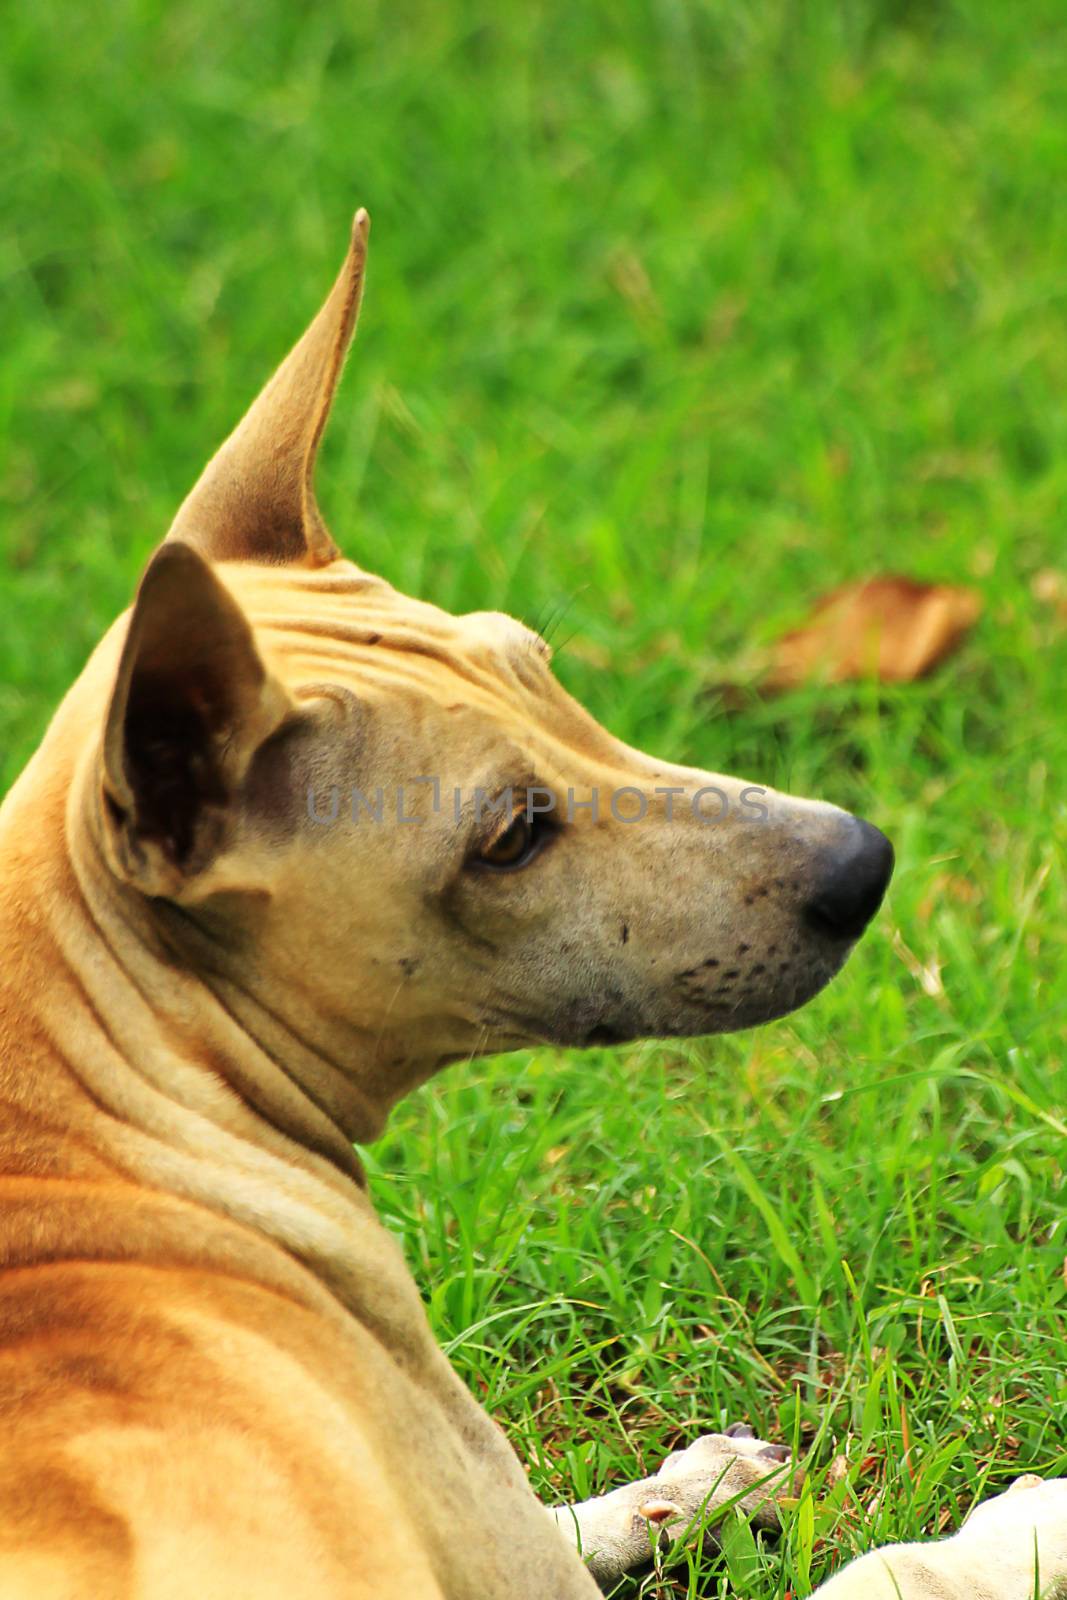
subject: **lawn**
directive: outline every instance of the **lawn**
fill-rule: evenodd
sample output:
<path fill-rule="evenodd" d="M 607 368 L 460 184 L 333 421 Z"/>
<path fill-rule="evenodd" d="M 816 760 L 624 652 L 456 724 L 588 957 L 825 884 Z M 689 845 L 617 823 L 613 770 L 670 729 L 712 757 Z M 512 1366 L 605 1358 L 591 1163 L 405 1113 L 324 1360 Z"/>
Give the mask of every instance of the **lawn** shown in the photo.
<path fill-rule="evenodd" d="M 943 1528 L 1022 1469 L 1067 1475 L 1065 780 L 1067 773 L 1067 15 L 1059 1 L 622 0 L 479 7 L 462 0 L 347 6 L 117 0 L 105 10 L 40 1 L 7 14 L 0 91 L 4 180 L 0 752 L 10 782 L 210 452 L 315 307 L 341 256 L 351 210 L 365 202 L 374 222 L 365 318 L 321 463 L 321 501 L 347 553 L 406 589 L 457 610 L 500 606 L 551 634 L 561 677 L 615 732 L 672 758 L 831 799 L 871 817 L 895 840 L 899 865 L 886 907 L 840 979 L 798 1016 L 735 1038 L 575 1054 L 543 1050 L 455 1067 L 400 1108 L 367 1160 L 380 1210 L 402 1239 L 442 1343 L 511 1436 L 544 1496 L 584 1495 L 652 1468 L 675 1442 L 735 1418 L 796 1445 L 809 1474 L 777 1548 L 731 1532 L 727 1554 L 684 1563 L 645 1590 L 664 1596 L 802 1597 L 854 1548 Z M 921 684 L 722 695 L 724 681 L 746 682 L 754 652 L 839 581 L 885 570 L 970 585 L 984 597 L 983 620 L 955 659 Z"/>

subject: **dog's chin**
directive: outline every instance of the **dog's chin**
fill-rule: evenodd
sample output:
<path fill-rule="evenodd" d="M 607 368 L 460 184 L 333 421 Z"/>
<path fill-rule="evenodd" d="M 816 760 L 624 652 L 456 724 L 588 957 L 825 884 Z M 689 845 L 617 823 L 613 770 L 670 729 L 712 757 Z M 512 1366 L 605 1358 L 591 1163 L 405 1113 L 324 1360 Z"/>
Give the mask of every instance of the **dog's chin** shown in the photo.
<path fill-rule="evenodd" d="M 702 1001 L 689 998 L 675 1009 L 652 1006 L 641 1016 L 610 1015 L 598 1017 L 591 1027 L 562 1033 L 557 1023 L 552 1042 L 569 1047 L 602 1048 L 645 1040 L 692 1038 L 743 1031 L 778 1020 L 806 1006 L 837 976 L 847 958 L 847 951 L 838 959 L 825 959 L 814 964 L 798 979 L 784 988 L 775 986 L 730 1002 L 710 997 Z"/>
<path fill-rule="evenodd" d="M 683 996 L 668 997 L 654 992 L 644 1001 L 624 1002 L 617 996 L 607 1005 L 603 995 L 576 998 L 557 1007 L 550 1016 L 521 1015 L 512 1010 L 482 1015 L 482 1035 L 475 1047 L 477 1054 L 500 1053 L 542 1045 L 575 1049 L 608 1048 L 641 1041 L 692 1038 L 742 1031 L 775 1021 L 803 1007 L 831 982 L 844 965 L 852 945 L 837 945 L 808 959 L 799 972 L 791 971 L 787 981 L 747 989 L 743 994 L 727 996 L 710 985 L 704 993 L 688 982 Z"/>

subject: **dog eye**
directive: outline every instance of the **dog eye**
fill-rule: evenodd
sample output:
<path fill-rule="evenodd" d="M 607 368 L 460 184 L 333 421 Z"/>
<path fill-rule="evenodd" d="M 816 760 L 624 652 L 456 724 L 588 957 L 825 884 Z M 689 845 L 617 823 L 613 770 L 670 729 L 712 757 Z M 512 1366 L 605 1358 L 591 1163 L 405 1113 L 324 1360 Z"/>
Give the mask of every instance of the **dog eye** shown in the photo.
<path fill-rule="evenodd" d="M 487 844 L 479 849 L 472 862 L 476 865 L 501 871 L 514 870 L 524 867 L 532 861 L 555 831 L 548 819 L 540 815 L 528 816 L 524 810 L 514 815 L 508 825 Z"/>

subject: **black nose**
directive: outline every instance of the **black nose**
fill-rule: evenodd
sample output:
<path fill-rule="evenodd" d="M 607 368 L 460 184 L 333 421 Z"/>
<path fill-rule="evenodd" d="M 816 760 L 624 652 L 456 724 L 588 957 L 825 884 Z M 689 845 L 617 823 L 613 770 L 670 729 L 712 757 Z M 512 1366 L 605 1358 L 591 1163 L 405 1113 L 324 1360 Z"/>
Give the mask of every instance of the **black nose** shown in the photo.
<path fill-rule="evenodd" d="M 855 940 L 861 934 L 880 905 L 893 870 L 894 852 L 889 840 L 874 826 L 858 818 L 851 818 L 851 839 L 846 840 L 827 871 L 817 893 L 803 908 L 804 918 L 821 933 L 840 940 Z"/>

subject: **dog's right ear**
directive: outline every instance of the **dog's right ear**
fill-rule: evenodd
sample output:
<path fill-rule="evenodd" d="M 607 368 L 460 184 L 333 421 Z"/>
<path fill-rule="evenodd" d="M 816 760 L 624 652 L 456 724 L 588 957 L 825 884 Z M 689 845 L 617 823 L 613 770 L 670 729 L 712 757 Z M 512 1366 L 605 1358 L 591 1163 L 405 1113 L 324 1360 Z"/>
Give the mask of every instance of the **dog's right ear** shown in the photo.
<path fill-rule="evenodd" d="M 227 849 L 234 799 L 256 751 L 291 710 L 290 696 L 264 665 L 243 612 L 207 562 L 189 546 L 177 541 L 164 544 L 148 564 L 135 601 L 105 727 L 102 781 L 103 820 L 108 853 L 116 873 L 148 895 L 176 897 L 197 881 L 202 892 L 212 886 L 204 875 Z"/>
<path fill-rule="evenodd" d="M 211 560 L 239 560 L 320 567 L 340 555 L 317 507 L 313 482 L 317 452 L 356 323 L 362 295 L 369 223 L 365 209 L 355 215 L 347 256 L 324 305 L 233 432 L 217 452 L 178 511 L 168 539 L 182 539 Z"/>

